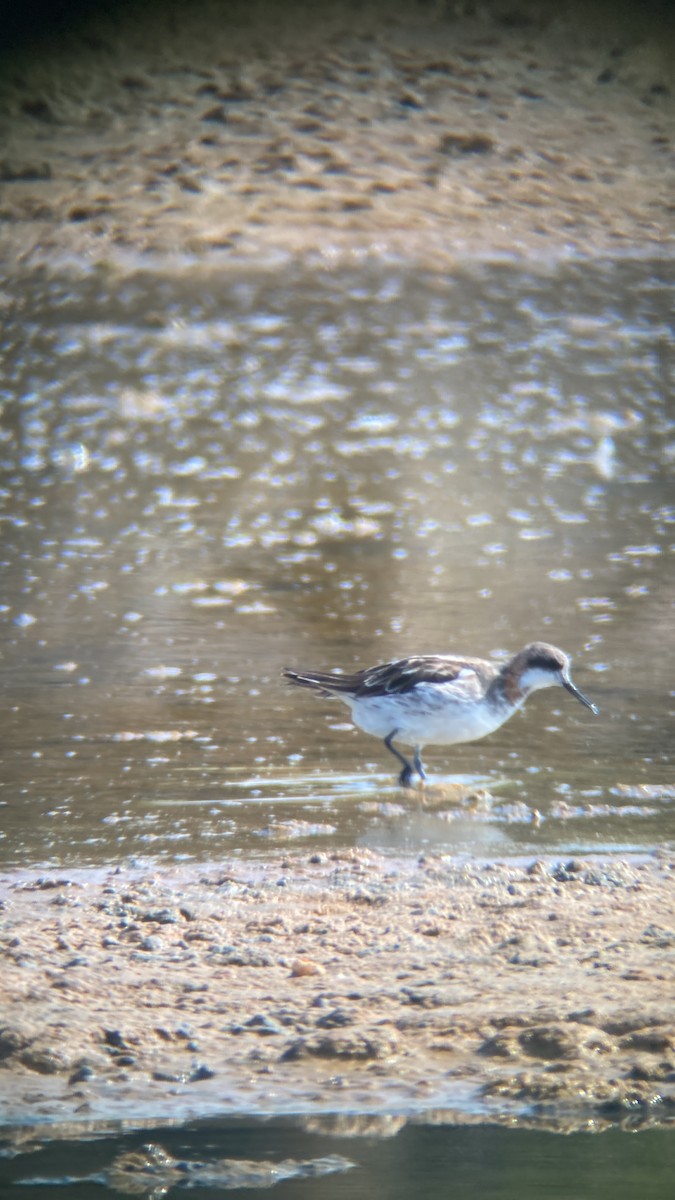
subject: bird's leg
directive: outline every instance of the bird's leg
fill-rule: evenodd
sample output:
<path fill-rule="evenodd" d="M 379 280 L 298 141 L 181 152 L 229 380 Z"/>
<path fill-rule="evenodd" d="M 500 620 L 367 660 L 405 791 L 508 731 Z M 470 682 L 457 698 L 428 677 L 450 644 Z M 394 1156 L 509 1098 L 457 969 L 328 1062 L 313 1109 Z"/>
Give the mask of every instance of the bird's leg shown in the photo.
<path fill-rule="evenodd" d="M 421 747 L 416 745 L 415 749 L 413 762 L 415 768 L 420 778 L 424 781 L 427 777 L 421 759 Z"/>
<path fill-rule="evenodd" d="M 398 732 L 396 728 L 384 739 L 384 743 L 387 748 L 401 763 L 403 768 L 400 773 L 398 779 L 399 785 L 403 787 L 408 787 L 412 785 L 413 768 L 406 758 L 399 751 L 392 743 Z"/>

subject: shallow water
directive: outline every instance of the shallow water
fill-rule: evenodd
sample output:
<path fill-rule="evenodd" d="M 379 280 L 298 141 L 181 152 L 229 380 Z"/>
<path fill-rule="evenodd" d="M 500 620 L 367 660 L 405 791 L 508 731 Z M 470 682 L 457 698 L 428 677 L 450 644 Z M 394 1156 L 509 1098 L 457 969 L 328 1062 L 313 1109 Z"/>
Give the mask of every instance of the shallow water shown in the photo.
<path fill-rule="evenodd" d="M 594 849 L 646 850 L 673 838 L 673 472 L 675 430 L 668 404 L 675 345 L 671 326 L 674 265 L 638 262 L 571 265 L 536 274 L 502 266 L 444 278 L 391 269 L 247 279 L 140 277 L 118 286 L 101 271 L 83 280 L 24 278 L 4 294 L 1 460 L 4 565 L 0 638 L 3 724 L 0 863 L 105 863 L 130 856 L 203 860 L 293 846 L 324 849 L 356 844 L 413 853 L 423 850 L 493 854 Z M 417 651 L 504 654 L 537 637 L 554 642 L 573 655 L 575 681 L 601 708 L 596 719 L 564 692 L 540 692 L 513 721 L 481 743 L 426 751 L 433 786 L 424 797 L 395 787 L 395 762 L 379 742 L 350 728 L 347 710 L 280 683 L 282 665 L 352 668 Z"/>
<path fill-rule="evenodd" d="M 280 1200 L 335 1200 L 373 1197 L 406 1200 L 415 1191 L 430 1200 L 454 1194 L 496 1200 L 539 1200 L 543 1195 L 569 1200 L 632 1200 L 637 1194 L 645 1200 L 661 1200 L 672 1195 L 675 1143 L 667 1130 L 644 1131 L 631 1137 L 612 1129 L 601 1134 L 573 1133 L 565 1137 L 529 1130 L 460 1126 L 406 1125 L 399 1131 L 397 1122 L 379 1118 L 353 1118 L 332 1122 L 279 1120 L 256 1123 L 218 1120 L 179 1127 L 159 1127 L 129 1132 L 91 1129 L 83 1141 L 64 1133 L 54 1141 L 40 1141 L 35 1131 L 27 1143 L 7 1138 L 8 1157 L 0 1160 L 0 1183 L 4 1182 L 7 1195 L 29 1200 L 73 1193 L 85 1200 L 128 1195 L 181 1195 L 187 1188 L 205 1196 L 219 1196 L 231 1190 L 244 1191 L 247 1197 L 269 1196 L 271 1187 Z M 120 1156 L 134 1151 L 150 1165 L 146 1174 L 125 1172 Z M 157 1147 L 153 1159 L 177 1163 L 173 1177 L 140 1149 L 148 1144 Z M 119 1173 L 111 1169 L 117 1159 Z"/>

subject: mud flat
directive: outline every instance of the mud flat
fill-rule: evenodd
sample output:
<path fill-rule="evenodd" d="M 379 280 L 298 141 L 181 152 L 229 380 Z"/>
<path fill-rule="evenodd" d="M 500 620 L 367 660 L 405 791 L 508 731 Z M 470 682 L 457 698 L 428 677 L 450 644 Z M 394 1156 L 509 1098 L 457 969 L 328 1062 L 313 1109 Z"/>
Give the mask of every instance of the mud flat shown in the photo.
<path fill-rule="evenodd" d="M 637 861 L 592 859 L 459 864 L 439 857 L 399 862 L 364 851 L 166 871 L 133 868 L 5 875 L 2 881 L 2 1024 L 0 1030 L 0 1107 L 6 1124 L 184 1117 L 220 1112 L 336 1114 L 403 1120 L 410 1116 L 472 1121 L 527 1121 L 549 1128 L 600 1128 L 626 1119 L 651 1125 L 675 1120 L 675 860 L 663 854 Z"/>
<path fill-rule="evenodd" d="M 5 60 L 0 82 L 0 260 L 21 269 L 35 263 L 115 266 L 187 259 L 215 268 L 245 262 L 283 265 L 301 257 L 320 266 L 392 257 L 445 271 L 460 258 L 542 258 L 672 252 L 675 241 L 673 204 L 675 96 L 675 23 L 667 5 L 485 3 L 278 4 L 262 0 L 239 7 L 206 0 L 195 4 L 132 6 L 69 22 L 68 28 L 33 29 L 30 42 Z"/>

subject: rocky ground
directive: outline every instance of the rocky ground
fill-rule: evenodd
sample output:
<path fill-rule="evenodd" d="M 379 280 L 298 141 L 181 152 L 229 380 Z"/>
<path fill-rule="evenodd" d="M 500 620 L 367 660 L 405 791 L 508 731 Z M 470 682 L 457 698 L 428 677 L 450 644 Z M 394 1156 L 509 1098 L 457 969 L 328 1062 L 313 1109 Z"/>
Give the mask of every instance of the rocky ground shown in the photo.
<path fill-rule="evenodd" d="M 166 2 L 156 5 L 128 5 L 48 29 L 7 56 L 0 78 L 0 260 L 21 270 L 33 263 L 92 265 L 176 262 L 183 254 L 210 267 L 258 263 L 283 265 L 299 256 L 321 267 L 391 255 L 445 270 L 460 258 L 510 256 L 546 259 L 575 254 L 662 253 L 674 246 L 675 13 L 666 5 L 506 3 L 383 2 L 313 5 L 255 0 L 241 7 L 210 0 L 188 5 Z"/>
<path fill-rule="evenodd" d="M 675 860 L 661 855 L 642 862 L 589 860 L 460 866 L 444 858 L 399 863 L 365 852 L 178 871 L 121 870 L 7 876 L 2 880 L 0 1104 L 7 1120 L 92 1120 L 106 1116 L 175 1118 L 213 1111 L 298 1111 L 402 1114 L 447 1109 L 455 1119 L 511 1120 L 514 1113 L 550 1128 L 597 1128 L 624 1119 L 663 1124 L 675 1120 Z"/>

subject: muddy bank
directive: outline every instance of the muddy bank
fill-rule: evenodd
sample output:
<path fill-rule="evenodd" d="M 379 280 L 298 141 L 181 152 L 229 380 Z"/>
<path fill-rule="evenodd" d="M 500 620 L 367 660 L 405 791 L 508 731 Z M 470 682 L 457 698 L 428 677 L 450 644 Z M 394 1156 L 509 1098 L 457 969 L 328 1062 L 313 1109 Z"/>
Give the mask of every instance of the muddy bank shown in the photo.
<path fill-rule="evenodd" d="M 254 3 L 239 8 L 205 0 L 198 4 L 134 6 L 74 19 L 6 56 L 0 83 L 0 258 L 7 264 L 48 263 L 108 264 L 189 257 L 210 265 L 261 262 L 282 264 L 300 255 L 321 265 L 392 255 L 444 270 L 460 257 L 593 255 L 673 249 L 674 22 L 665 7 L 518 3 L 325 5 Z"/>
<path fill-rule="evenodd" d="M 0 1107 L 5 1122 L 177 1119 L 213 1112 L 291 1112 L 395 1115 L 447 1110 L 453 1119 L 496 1121 L 520 1116 L 552 1128 L 600 1127 L 630 1117 L 649 1123 L 672 1122 L 675 1112 L 675 862 L 665 855 L 640 862 L 600 860 L 458 865 L 442 858 L 399 863 L 363 851 L 166 872 L 133 869 L 5 876 L 2 880 L 2 1027 L 0 1031 Z"/>

